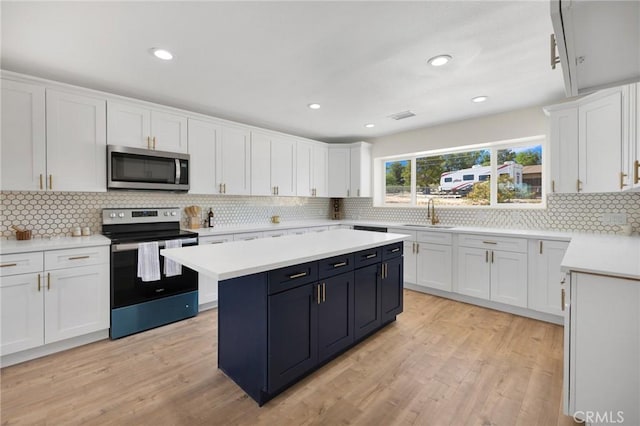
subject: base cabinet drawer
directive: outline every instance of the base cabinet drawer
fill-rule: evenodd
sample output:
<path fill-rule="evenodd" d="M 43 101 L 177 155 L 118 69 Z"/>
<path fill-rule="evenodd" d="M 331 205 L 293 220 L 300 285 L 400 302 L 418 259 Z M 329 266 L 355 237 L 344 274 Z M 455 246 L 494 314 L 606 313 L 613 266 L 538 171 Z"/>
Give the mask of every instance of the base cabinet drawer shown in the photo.
<path fill-rule="evenodd" d="M 500 236 L 500 237 L 488 235 L 470 234 L 460 234 L 458 237 L 458 245 L 464 247 L 479 248 L 489 250 L 494 250 L 511 251 L 525 253 L 527 252 L 527 239 L 523 238 L 505 237 Z"/>
<path fill-rule="evenodd" d="M 19 274 L 40 272 L 44 269 L 43 252 L 30 252 L 26 253 L 3 255 L 0 256 L 0 276 L 6 276 Z"/>
<path fill-rule="evenodd" d="M 59 250 L 53 250 L 45 252 L 44 259 L 45 269 L 49 270 L 76 267 L 109 263 L 109 246 L 101 246 L 99 247 L 92 247 L 75 249 Z"/>

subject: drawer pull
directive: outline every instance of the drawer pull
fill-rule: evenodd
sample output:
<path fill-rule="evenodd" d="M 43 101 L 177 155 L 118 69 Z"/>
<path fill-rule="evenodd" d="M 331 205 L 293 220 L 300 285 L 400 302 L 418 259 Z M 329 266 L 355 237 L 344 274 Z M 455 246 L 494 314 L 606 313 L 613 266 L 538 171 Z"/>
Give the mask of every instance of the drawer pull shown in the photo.
<path fill-rule="evenodd" d="M 87 259 L 91 257 L 88 255 L 83 255 L 85 256 L 81 256 L 69 257 L 68 260 L 76 260 Z"/>
<path fill-rule="evenodd" d="M 492 241 L 483 241 L 483 244 L 497 245 L 499 243 Z"/>
<path fill-rule="evenodd" d="M 347 262 L 341 262 L 333 264 L 333 267 L 336 268 L 344 266 L 348 265 L 347 264 Z"/>
<path fill-rule="evenodd" d="M 219 241 L 212 241 L 208 243 L 204 243 L 207 244 L 220 244 L 226 242 L 222 240 Z"/>
<path fill-rule="evenodd" d="M 391 253 L 395 253 L 401 250 L 399 249 L 401 248 L 396 248 L 392 250 L 391 249 Z"/>
<path fill-rule="evenodd" d="M 375 258 L 377 255 L 377 253 L 373 253 L 373 254 L 366 255 L 365 258 L 368 259 Z"/>
<path fill-rule="evenodd" d="M 289 279 L 294 279 L 303 277 L 307 275 L 307 272 L 300 272 L 302 273 L 297 273 L 289 276 Z"/>
<path fill-rule="evenodd" d="M 17 266 L 17 263 L 11 263 L 9 264 L 4 264 L 0 265 L 0 267 L 12 267 Z"/>

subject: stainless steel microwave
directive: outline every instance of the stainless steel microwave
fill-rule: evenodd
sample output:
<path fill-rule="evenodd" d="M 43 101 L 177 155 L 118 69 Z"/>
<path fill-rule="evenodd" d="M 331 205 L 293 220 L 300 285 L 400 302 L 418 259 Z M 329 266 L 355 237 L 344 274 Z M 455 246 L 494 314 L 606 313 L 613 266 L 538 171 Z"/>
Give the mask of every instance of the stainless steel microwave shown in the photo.
<path fill-rule="evenodd" d="M 107 145 L 107 188 L 113 190 L 156 190 L 180 192 L 189 191 L 189 154 L 184 154 L 119 146 Z"/>

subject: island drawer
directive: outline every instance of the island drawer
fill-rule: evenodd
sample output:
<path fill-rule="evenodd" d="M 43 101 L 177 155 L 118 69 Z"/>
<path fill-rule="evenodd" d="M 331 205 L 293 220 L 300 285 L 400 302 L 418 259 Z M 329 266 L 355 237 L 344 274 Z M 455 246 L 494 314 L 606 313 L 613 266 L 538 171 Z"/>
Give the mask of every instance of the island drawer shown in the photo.
<path fill-rule="evenodd" d="M 269 289 L 268 291 L 269 295 L 294 288 L 306 284 L 318 281 L 318 262 L 315 261 L 287 267 L 275 270 L 269 272 Z"/>
<path fill-rule="evenodd" d="M 382 259 L 385 260 L 397 257 L 403 255 L 403 242 L 399 242 L 382 247 Z"/>
<path fill-rule="evenodd" d="M 319 266 L 319 278 L 321 279 L 336 275 L 353 270 L 354 268 L 354 256 L 352 253 L 325 259 L 323 259 L 318 262 Z"/>
<path fill-rule="evenodd" d="M 378 247 L 374 248 L 361 251 L 354 253 L 354 264 L 355 268 L 358 268 L 381 262 L 382 260 L 382 247 Z"/>

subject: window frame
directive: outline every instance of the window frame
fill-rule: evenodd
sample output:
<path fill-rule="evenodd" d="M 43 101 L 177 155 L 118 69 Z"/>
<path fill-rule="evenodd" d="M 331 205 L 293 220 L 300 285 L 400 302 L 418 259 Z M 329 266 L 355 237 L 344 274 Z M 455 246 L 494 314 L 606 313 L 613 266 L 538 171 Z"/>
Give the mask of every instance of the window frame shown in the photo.
<path fill-rule="evenodd" d="M 423 204 L 417 204 L 416 160 L 424 157 L 450 154 L 481 150 L 490 150 L 491 176 L 498 176 L 498 150 L 536 145 L 541 145 L 542 149 L 541 158 L 542 162 L 541 167 L 542 178 L 541 187 L 541 198 L 540 203 L 531 204 L 527 203 L 498 203 L 498 179 L 490 179 L 490 205 L 439 205 L 437 209 L 546 209 L 547 205 L 546 201 L 550 179 L 549 172 L 549 154 L 548 139 L 545 134 L 528 137 L 485 143 L 469 145 L 381 157 L 374 158 L 374 192 L 373 203 L 374 207 L 393 208 L 428 208 Z M 410 204 L 385 203 L 386 189 L 386 163 L 392 161 L 410 161 L 411 167 L 411 193 Z"/>

